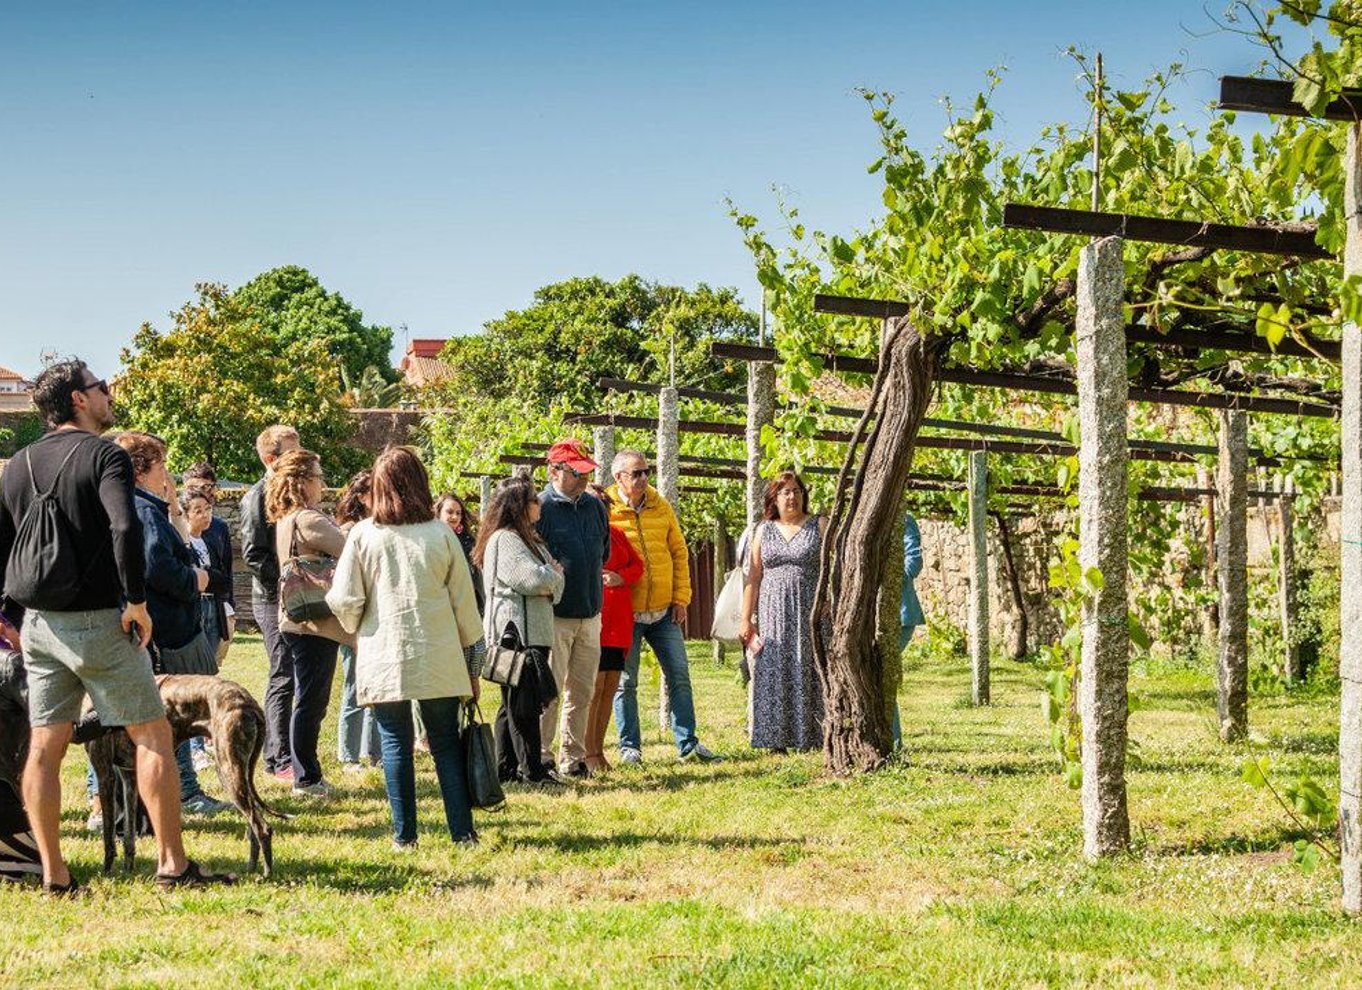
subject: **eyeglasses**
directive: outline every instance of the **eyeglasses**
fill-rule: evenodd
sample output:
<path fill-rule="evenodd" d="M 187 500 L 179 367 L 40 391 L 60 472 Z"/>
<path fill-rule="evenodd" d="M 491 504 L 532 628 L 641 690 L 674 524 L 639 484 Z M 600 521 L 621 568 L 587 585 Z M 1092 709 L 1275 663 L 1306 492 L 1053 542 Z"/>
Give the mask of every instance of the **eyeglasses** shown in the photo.
<path fill-rule="evenodd" d="M 577 470 L 566 464 L 553 464 L 552 467 L 568 473 L 575 479 L 580 479 L 590 473 L 588 472 L 582 472 Z"/>
<path fill-rule="evenodd" d="M 634 480 L 648 477 L 651 469 L 646 467 L 645 468 L 633 470 L 626 470 L 619 473 L 624 476 Z"/>
<path fill-rule="evenodd" d="M 106 380 L 101 379 L 80 387 L 78 390 L 83 392 L 92 389 L 98 389 L 106 396 L 110 395 L 110 389 Z"/>

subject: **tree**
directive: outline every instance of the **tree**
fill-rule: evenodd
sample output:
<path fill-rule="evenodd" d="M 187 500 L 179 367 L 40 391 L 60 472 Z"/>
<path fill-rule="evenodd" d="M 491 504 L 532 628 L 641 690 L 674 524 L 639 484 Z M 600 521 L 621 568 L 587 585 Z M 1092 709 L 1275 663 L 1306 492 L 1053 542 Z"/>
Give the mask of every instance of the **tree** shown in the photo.
<path fill-rule="evenodd" d="M 197 297 L 172 314 L 173 327 L 164 333 L 145 322 L 121 354 L 124 370 L 115 383 L 116 408 L 121 426 L 157 433 L 169 444 L 172 468 L 181 468 L 199 460 L 209 460 L 222 476 L 246 481 L 261 471 L 253 440 L 263 428 L 279 421 L 297 426 L 305 446 L 320 453 L 334 482 L 356 467 L 362 456 L 347 444 L 353 433 L 352 419 L 337 399 L 340 385 L 336 366 L 323 340 L 305 338 L 286 343 L 252 317 L 222 285 L 207 283 L 196 286 Z"/>
<path fill-rule="evenodd" d="M 675 340 L 678 383 L 707 379 L 713 388 L 740 387 L 740 380 L 729 373 L 714 379 L 707 346 L 711 340 L 748 341 L 755 339 L 758 318 L 742 306 L 735 289 L 699 285 L 689 290 L 648 281 L 630 274 L 612 284 L 598 277 L 575 278 L 538 289 L 531 306 L 486 323 L 484 333 L 451 339 L 442 357 L 457 369 L 457 390 L 497 400 L 508 399 L 531 408 L 546 409 L 554 404 L 569 409 L 593 408 L 600 402 L 596 380 L 603 376 L 666 382 L 669 372 L 669 346 Z"/>
<path fill-rule="evenodd" d="M 233 293 L 233 303 L 244 316 L 257 322 L 265 332 L 287 348 L 305 341 L 321 341 L 334 362 L 338 362 L 352 381 L 359 381 L 368 367 L 377 368 L 387 382 L 397 378 L 391 362 L 392 328 L 365 324 L 362 312 L 336 292 L 328 292 L 314 275 L 302 267 L 290 265 L 276 268 L 258 275 Z"/>

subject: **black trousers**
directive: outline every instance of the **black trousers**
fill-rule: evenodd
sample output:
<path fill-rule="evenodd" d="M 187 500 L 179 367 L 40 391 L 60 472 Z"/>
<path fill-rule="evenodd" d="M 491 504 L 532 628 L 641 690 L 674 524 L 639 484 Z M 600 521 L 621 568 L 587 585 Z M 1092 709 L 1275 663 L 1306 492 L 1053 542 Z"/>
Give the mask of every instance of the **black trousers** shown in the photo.
<path fill-rule="evenodd" d="M 516 780 L 531 781 L 543 779 L 550 768 L 542 762 L 540 718 L 544 708 L 534 671 L 538 664 L 527 663 L 519 684 L 515 687 L 501 686 L 502 703 L 495 719 L 494 728 L 498 757 L 499 776 L 503 782 Z"/>
<path fill-rule="evenodd" d="M 262 754 L 266 773 L 276 773 L 291 766 L 290 728 L 294 693 L 294 677 L 292 659 L 283 641 L 278 625 L 278 602 L 257 598 L 253 603 L 253 614 L 263 637 L 268 660 L 268 673 L 264 701 L 266 724 L 266 738 Z"/>
<path fill-rule="evenodd" d="M 291 657 L 296 689 L 290 728 L 290 744 L 295 787 L 315 784 L 324 779 L 318 753 L 318 743 L 321 727 L 331 696 L 339 644 L 324 637 L 306 634 L 282 633 L 283 639 Z"/>

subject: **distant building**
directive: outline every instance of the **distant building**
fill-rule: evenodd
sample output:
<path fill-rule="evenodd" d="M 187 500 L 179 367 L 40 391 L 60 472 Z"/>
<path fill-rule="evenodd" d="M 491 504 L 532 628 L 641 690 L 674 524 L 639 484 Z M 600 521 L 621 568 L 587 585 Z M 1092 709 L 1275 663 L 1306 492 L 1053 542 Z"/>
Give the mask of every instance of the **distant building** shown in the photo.
<path fill-rule="evenodd" d="M 410 341 L 399 366 L 407 384 L 416 388 L 435 384 L 452 379 L 454 375 L 454 368 L 438 358 L 448 340 L 442 339 L 415 339 Z"/>
<path fill-rule="evenodd" d="M 16 372 L 4 367 L 0 367 L 0 411 L 11 412 L 23 412 L 32 410 L 32 383 Z"/>

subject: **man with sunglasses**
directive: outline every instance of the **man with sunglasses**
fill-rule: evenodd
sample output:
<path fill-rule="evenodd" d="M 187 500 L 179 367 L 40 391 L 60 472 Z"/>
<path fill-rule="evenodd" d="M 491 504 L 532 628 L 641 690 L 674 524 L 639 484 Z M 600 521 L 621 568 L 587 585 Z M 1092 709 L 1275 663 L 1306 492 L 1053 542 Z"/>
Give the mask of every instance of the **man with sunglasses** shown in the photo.
<path fill-rule="evenodd" d="M 549 484 L 539 496 L 541 513 L 537 528 L 555 559 L 562 564 L 565 584 L 561 600 L 554 606 L 554 638 L 549 661 L 560 691 L 563 735 L 558 769 L 571 776 L 587 777 L 585 733 L 600 657 L 601 612 L 603 603 L 603 565 L 610 555 L 609 519 L 602 502 L 587 492 L 596 463 L 579 440 L 565 439 L 553 444 L 548 453 Z M 541 718 L 541 741 L 544 763 L 554 765 L 553 746 L 561 714 L 558 698 L 547 706 Z"/>
<path fill-rule="evenodd" d="M 620 741 L 620 762 L 636 765 L 642 762 L 637 692 L 641 647 L 645 640 L 653 649 L 666 680 L 675 739 L 681 759 L 707 762 L 720 759 L 697 738 L 695 712 L 682 626 L 691 596 L 688 550 L 673 509 L 664 497 L 648 482 L 650 471 L 645 455 L 635 450 L 620 450 L 610 466 L 616 483 L 608 491 L 611 503 L 610 521 L 626 533 L 645 564 L 644 577 L 633 587 L 634 629 L 633 644 L 615 697 L 614 710 Z"/>
<path fill-rule="evenodd" d="M 231 875 L 208 875 L 185 856 L 181 836 L 179 787 L 170 729 L 146 649 L 154 627 L 147 607 L 142 527 L 134 508 L 134 474 L 129 454 L 99 436 L 115 422 L 108 385 L 77 359 L 51 365 L 35 382 L 34 401 L 50 430 L 15 457 L 0 482 L 0 601 L 12 620 L 23 619 L 19 631 L 26 665 L 31 743 L 22 781 L 23 797 L 42 862 L 44 891 L 65 896 L 79 891 L 59 848 L 61 785 L 59 770 L 87 693 L 103 725 L 125 727 L 136 747 L 136 784 L 151 818 L 158 845 L 158 887 L 172 887 L 234 881 Z M 33 556 L 19 539 L 27 512 L 44 512 L 43 496 L 55 502 L 61 519 L 43 553 Z"/>

